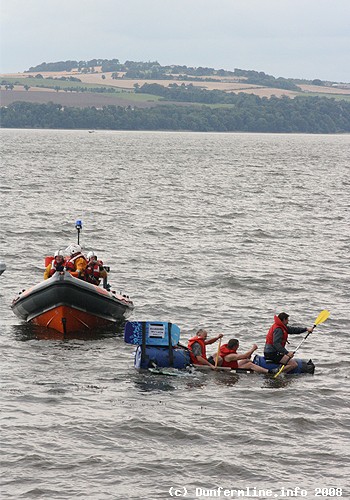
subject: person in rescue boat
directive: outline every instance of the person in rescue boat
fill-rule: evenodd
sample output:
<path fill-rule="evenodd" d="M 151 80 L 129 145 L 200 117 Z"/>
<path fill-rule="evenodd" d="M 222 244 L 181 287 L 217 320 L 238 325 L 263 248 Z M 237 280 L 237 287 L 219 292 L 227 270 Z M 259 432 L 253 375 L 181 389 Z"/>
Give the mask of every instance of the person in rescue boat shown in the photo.
<path fill-rule="evenodd" d="M 73 276 L 84 280 L 84 272 L 87 265 L 87 261 L 85 257 L 82 253 L 82 250 L 80 245 L 72 243 L 67 247 L 65 251 L 69 256 L 66 260 L 65 269 Z"/>
<path fill-rule="evenodd" d="M 236 339 L 230 339 L 227 344 L 225 344 L 220 347 L 218 361 L 218 366 L 224 367 L 228 367 L 234 369 L 240 368 L 266 374 L 273 374 L 277 372 L 279 368 L 272 369 L 270 370 L 260 366 L 254 364 L 250 359 L 252 355 L 258 348 L 257 344 L 254 344 L 250 350 L 245 353 L 239 354 L 237 352 L 239 345 L 239 341 Z M 213 359 L 216 360 L 216 354 Z"/>
<path fill-rule="evenodd" d="M 215 369 L 215 366 L 207 360 L 206 351 L 206 345 L 212 344 L 224 336 L 221 333 L 217 336 L 207 340 L 208 334 L 205 329 L 199 329 L 194 337 L 190 338 L 188 342 L 188 348 L 190 353 L 190 357 L 193 364 L 198 365 L 208 365 L 211 369 Z"/>
<path fill-rule="evenodd" d="M 99 285 L 101 279 L 107 278 L 107 272 L 103 266 L 103 262 L 100 260 L 98 260 L 96 254 L 92 251 L 90 251 L 87 256 L 88 261 L 87 265 L 85 269 L 85 280 L 96 285 Z"/>
<path fill-rule="evenodd" d="M 60 272 L 64 271 L 65 264 L 64 259 L 64 255 L 62 250 L 57 250 L 54 255 L 54 259 L 49 263 L 45 270 L 44 275 L 44 280 L 48 279 L 49 278 L 54 275 L 55 271 Z"/>
<path fill-rule="evenodd" d="M 312 333 L 314 328 L 314 327 L 306 328 L 308 327 L 292 327 L 288 326 L 289 316 L 286 312 L 282 312 L 274 317 L 274 323 L 270 328 L 266 337 L 266 341 L 264 351 L 264 356 L 267 361 L 273 361 L 271 362 L 285 365 L 284 372 L 288 373 L 299 366 L 296 361 L 292 359 L 294 355 L 294 351 L 288 351 L 285 347 L 286 343 L 288 343 L 288 334 L 300 334 L 306 332 Z"/>

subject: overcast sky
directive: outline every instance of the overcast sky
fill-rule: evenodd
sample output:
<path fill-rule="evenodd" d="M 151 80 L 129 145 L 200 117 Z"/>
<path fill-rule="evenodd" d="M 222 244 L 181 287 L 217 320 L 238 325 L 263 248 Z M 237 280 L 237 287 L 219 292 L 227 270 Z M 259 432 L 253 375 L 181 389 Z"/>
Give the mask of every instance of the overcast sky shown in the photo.
<path fill-rule="evenodd" d="M 350 0 L 1 0 L 1 49 L 0 72 L 5 73 L 22 71 L 43 62 L 51 62 L 63 60 L 89 60 L 95 58 L 147 61 L 157 60 L 161 65 L 180 64 L 191 66 L 206 66 L 231 70 L 235 68 L 252 69 L 277 76 L 350 82 Z"/>

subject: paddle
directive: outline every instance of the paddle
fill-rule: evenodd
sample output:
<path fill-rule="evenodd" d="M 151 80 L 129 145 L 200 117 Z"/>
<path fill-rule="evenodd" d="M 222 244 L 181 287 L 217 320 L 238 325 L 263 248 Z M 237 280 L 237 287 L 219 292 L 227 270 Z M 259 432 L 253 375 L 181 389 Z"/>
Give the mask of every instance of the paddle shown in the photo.
<path fill-rule="evenodd" d="M 327 320 L 327 319 L 330 315 L 330 312 L 327 310 L 323 310 L 318 316 L 314 323 L 313 328 Z M 311 332 L 308 332 L 307 334 L 297 347 L 293 353 L 294 354 L 296 353 L 301 346 L 305 341 Z M 283 371 L 285 368 L 286 364 L 282 364 L 280 370 L 275 374 L 273 378 L 277 378 Z"/>
<path fill-rule="evenodd" d="M 217 352 L 215 363 L 215 369 L 217 368 L 219 355 L 220 351 L 222 337 L 221 339 L 220 337 L 219 342 Z"/>

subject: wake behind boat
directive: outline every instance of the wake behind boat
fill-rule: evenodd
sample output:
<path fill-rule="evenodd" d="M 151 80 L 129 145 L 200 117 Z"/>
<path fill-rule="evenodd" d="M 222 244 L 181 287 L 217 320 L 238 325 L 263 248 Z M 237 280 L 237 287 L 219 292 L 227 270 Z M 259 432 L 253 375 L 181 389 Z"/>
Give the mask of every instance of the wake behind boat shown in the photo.
<path fill-rule="evenodd" d="M 127 296 L 118 294 L 114 292 L 71 276 L 69 272 L 63 271 L 25 291 L 19 293 L 18 297 L 13 302 L 11 307 L 15 315 L 27 322 L 31 322 L 36 325 L 54 329 L 65 334 L 76 331 L 89 330 L 107 326 L 122 320 L 133 311 L 133 303 Z"/>

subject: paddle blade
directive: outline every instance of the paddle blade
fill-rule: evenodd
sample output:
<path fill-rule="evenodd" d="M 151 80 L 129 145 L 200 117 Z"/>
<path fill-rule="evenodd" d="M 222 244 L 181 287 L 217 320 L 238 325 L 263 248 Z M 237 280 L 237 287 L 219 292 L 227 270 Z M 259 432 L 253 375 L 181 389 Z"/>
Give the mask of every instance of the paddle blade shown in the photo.
<path fill-rule="evenodd" d="M 274 376 L 273 378 L 277 378 L 283 371 L 284 370 L 286 365 L 284 364 L 283 364 L 280 369 Z"/>
<path fill-rule="evenodd" d="M 222 340 L 220 337 L 217 351 L 216 359 L 215 360 L 215 368 L 217 368 L 219 356 L 221 344 L 221 340 Z"/>
<path fill-rule="evenodd" d="M 327 320 L 330 315 L 330 312 L 327 310 L 323 310 L 318 316 L 316 320 L 315 321 L 314 325 L 317 325 L 322 323 Z"/>

